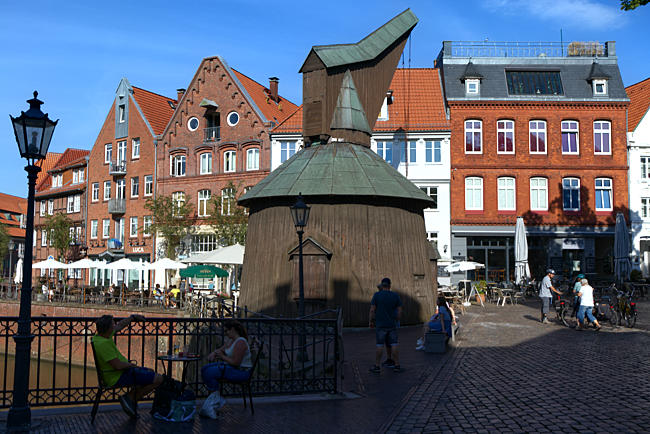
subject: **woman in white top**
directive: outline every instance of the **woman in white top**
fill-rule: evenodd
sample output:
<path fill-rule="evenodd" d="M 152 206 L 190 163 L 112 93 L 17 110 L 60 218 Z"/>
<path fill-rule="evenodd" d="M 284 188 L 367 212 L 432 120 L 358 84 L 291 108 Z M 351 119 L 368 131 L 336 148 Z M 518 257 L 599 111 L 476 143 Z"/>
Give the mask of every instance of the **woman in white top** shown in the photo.
<path fill-rule="evenodd" d="M 216 419 L 216 410 L 225 404 L 225 399 L 219 395 L 219 380 L 224 379 L 236 381 L 241 381 L 245 380 L 249 377 L 252 366 L 252 359 L 249 345 L 247 340 L 248 336 L 246 331 L 242 324 L 235 320 L 228 320 L 224 322 L 224 331 L 230 342 L 211 353 L 207 357 L 208 361 L 212 362 L 217 359 L 218 361 L 203 366 L 201 370 L 203 380 L 207 387 L 212 392 L 203 404 L 200 414 L 204 416 Z"/>
<path fill-rule="evenodd" d="M 601 327 L 600 325 L 594 316 L 592 311 L 594 306 L 593 289 L 588 283 L 587 279 L 583 278 L 581 281 L 581 285 L 580 292 L 577 294 L 580 298 L 580 306 L 577 315 L 579 323 L 575 330 L 582 330 L 584 327 L 584 318 L 586 314 L 590 322 L 594 324 L 597 332 Z"/>

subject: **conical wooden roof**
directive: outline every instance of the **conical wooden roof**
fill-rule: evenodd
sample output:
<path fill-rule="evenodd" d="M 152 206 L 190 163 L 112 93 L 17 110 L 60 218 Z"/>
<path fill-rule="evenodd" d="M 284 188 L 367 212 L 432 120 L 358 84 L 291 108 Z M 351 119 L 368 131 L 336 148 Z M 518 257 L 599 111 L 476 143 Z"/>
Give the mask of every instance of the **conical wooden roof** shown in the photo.
<path fill-rule="evenodd" d="M 415 202 L 424 209 L 433 205 L 432 199 L 370 149 L 364 146 L 341 142 L 311 146 L 301 150 L 257 184 L 238 200 L 241 205 L 249 207 L 258 200 L 274 198 L 295 197 L 300 193 L 304 196 L 344 196 L 354 203 L 354 197 L 383 197 Z"/>

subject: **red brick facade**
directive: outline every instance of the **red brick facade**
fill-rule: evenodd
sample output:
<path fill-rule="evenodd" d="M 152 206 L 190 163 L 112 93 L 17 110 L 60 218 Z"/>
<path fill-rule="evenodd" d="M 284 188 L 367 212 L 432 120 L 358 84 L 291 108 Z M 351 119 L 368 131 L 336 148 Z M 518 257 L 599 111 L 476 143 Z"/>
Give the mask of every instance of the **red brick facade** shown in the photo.
<path fill-rule="evenodd" d="M 218 57 L 204 58 L 186 92 L 179 99 L 179 105 L 165 131 L 159 145 L 157 178 L 158 184 L 157 195 L 169 196 L 176 192 L 184 192 L 186 201 L 193 205 L 197 224 L 202 224 L 198 214 L 198 191 L 209 190 L 211 198 L 218 198 L 225 187 L 231 182 L 238 186 L 240 194 L 247 187 L 251 187 L 270 173 L 270 142 L 269 133 L 272 128 L 296 110 L 297 106 L 272 92 L 278 89 L 268 89 L 237 71 L 230 68 Z M 172 158 L 185 156 L 185 172 L 178 176 L 171 174 Z M 249 150 L 258 152 L 259 162 L 251 167 L 247 166 L 247 154 Z M 230 170 L 226 170 L 225 154 L 229 152 L 234 152 L 236 164 Z M 201 154 L 211 159 L 211 170 L 201 173 Z M 237 113 L 238 122 L 232 126 L 230 115 Z M 188 124 L 192 118 L 197 118 L 193 125 Z M 218 126 L 219 130 L 205 130 Z"/>
<path fill-rule="evenodd" d="M 157 105 L 163 107 L 169 102 L 174 103 L 173 99 L 166 98 L 135 87 L 131 88 L 127 84 L 129 103 L 128 115 L 125 120 L 128 125 L 128 135 L 118 138 L 116 132 L 116 102 L 112 104 L 107 117 L 90 152 L 88 167 L 89 176 L 88 183 L 88 211 L 86 236 L 88 241 L 88 255 L 93 257 L 107 250 L 109 239 L 119 238 L 116 233 L 116 223 L 123 218 L 123 254 L 134 259 L 153 260 L 154 244 L 154 234 L 145 235 L 143 230 L 144 218 L 152 214 L 145 207 L 146 200 L 154 195 L 155 172 L 155 124 L 144 117 L 143 113 L 156 113 L 165 117 L 166 113 L 151 107 Z M 105 146 L 111 144 L 112 161 L 116 161 L 119 142 L 126 142 L 125 170 L 114 174 L 110 173 L 111 164 L 105 159 Z M 109 212 L 109 201 L 117 199 L 117 183 L 124 179 L 124 212 Z M 137 230 L 135 236 L 131 236 L 131 218 L 137 218 Z M 103 220 L 108 220 L 109 225 L 108 237 L 103 234 Z M 150 195 L 146 190 L 146 176 L 152 177 Z M 110 197 L 104 195 L 104 184 L 110 181 Z M 137 180 L 138 186 L 137 196 L 132 191 L 133 180 Z M 139 155 L 134 155 L 133 148 L 139 139 Z M 97 222 L 97 235 L 93 234 L 93 220 Z M 173 107 L 167 106 L 167 113 L 171 113 Z M 97 196 L 93 198 L 93 190 L 98 190 Z M 157 124 L 166 124 L 163 120 Z"/>
<path fill-rule="evenodd" d="M 626 103 L 591 104 L 486 102 L 474 103 L 449 101 L 452 129 L 451 138 L 451 225 L 514 225 L 517 215 L 523 215 L 527 224 L 541 225 L 614 225 L 616 213 L 628 208 L 626 132 Z M 515 177 L 516 211 L 498 211 L 497 206 L 497 177 Z M 566 177 L 580 178 L 581 196 L 579 212 L 562 211 L 562 179 Z M 515 120 L 515 154 L 497 154 L 497 120 Z M 563 120 L 579 121 L 579 155 L 563 155 L 561 147 L 561 124 Z M 465 179 L 470 176 L 483 178 L 483 211 L 465 210 Z M 548 211 L 531 211 L 530 200 L 530 177 L 548 178 Z M 611 178 L 613 183 L 613 211 L 595 211 L 595 178 Z M 531 120 L 546 120 L 547 154 L 530 154 L 529 149 L 529 124 Z M 465 121 L 471 119 L 482 120 L 482 154 L 465 154 Z M 611 121 L 611 155 L 595 155 L 593 122 L 602 120 Z"/>

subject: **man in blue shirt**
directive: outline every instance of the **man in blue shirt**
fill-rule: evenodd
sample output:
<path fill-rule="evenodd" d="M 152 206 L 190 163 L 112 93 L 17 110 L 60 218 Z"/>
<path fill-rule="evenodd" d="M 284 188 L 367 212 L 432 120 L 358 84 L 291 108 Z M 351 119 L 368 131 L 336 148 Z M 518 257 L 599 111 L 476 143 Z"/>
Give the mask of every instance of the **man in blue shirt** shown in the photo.
<path fill-rule="evenodd" d="M 381 372 L 380 364 L 383 354 L 383 349 L 384 345 L 390 346 L 392 351 L 392 358 L 395 364 L 393 368 L 394 372 L 401 372 L 399 361 L 397 326 L 401 316 L 402 307 L 402 303 L 398 294 L 390 290 L 391 286 L 391 282 L 389 278 L 383 278 L 378 288 L 380 289 L 372 297 L 369 315 L 369 326 L 376 329 L 376 356 L 375 365 L 369 370 L 374 373 Z"/>

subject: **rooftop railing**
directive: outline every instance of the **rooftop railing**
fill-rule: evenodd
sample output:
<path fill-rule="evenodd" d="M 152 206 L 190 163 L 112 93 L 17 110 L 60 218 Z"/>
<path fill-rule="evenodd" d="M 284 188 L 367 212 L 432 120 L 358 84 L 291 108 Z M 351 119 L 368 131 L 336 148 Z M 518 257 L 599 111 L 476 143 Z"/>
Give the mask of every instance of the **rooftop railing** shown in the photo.
<path fill-rule="evenodd" d="M 579 41 L 569 42 L 503 42 L 481 41 L 443 41 L 443 52 L 445 57 L 606 57 L 613 54 L 613 42 L 606 43 L 594 41 L 583 42 Z"/>

